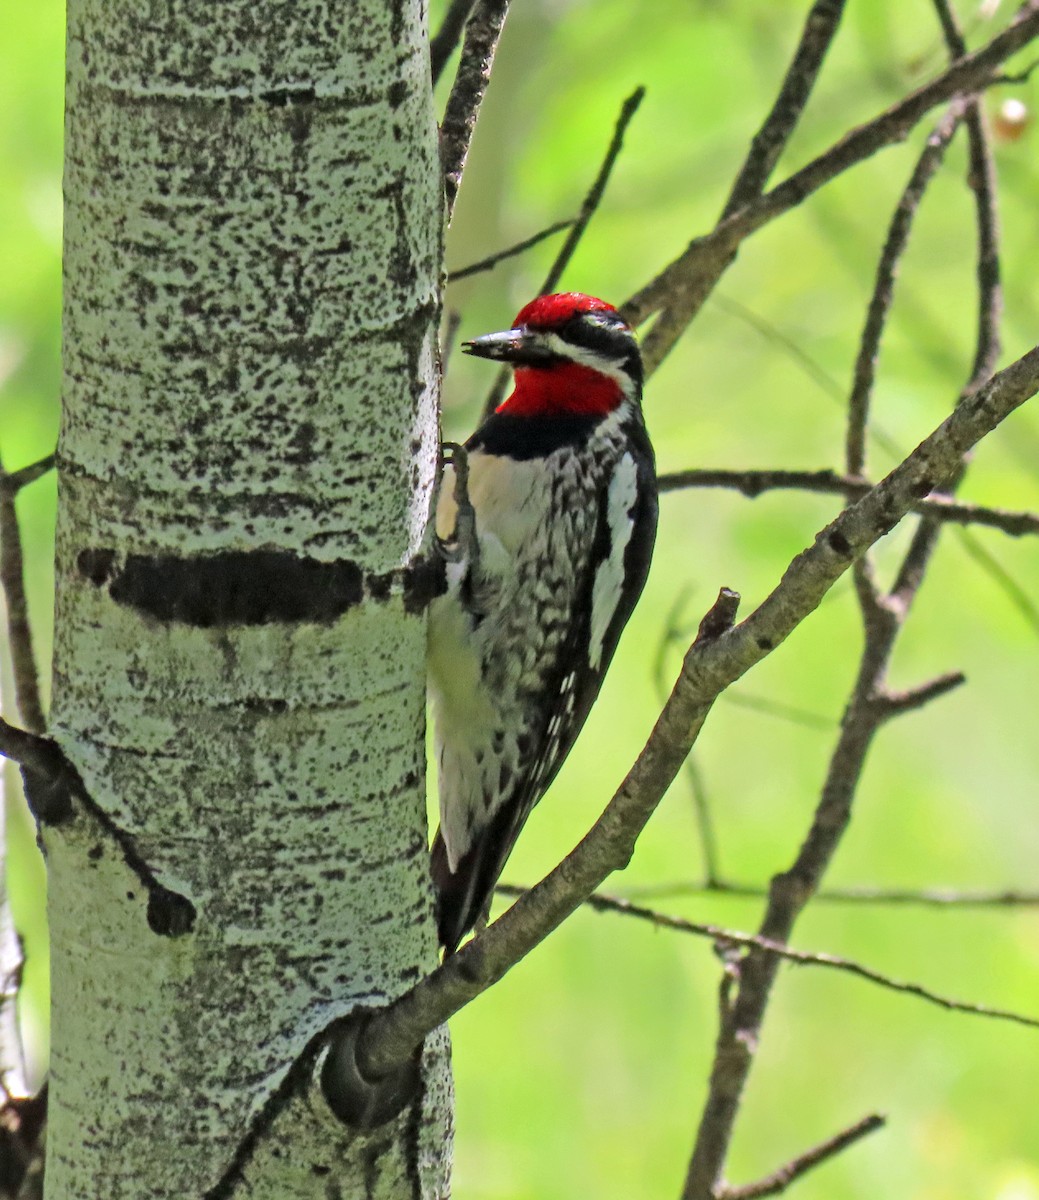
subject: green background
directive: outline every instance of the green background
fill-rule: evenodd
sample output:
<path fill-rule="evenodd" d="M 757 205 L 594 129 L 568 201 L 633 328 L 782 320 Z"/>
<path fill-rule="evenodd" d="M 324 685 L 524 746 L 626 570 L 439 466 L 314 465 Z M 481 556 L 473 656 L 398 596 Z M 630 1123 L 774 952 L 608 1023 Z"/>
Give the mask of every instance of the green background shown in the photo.
<path fill-rule="evenodd" d="M 603 203 L 562 284 L 621 301 L 715 220 L 749 140 L 772 100 L 807 7 L 806 0 L 515 0 L 448 243 L 448 268 L 457 268 L 575 212 L 597 168 L 622 100 L 640 83 L 648 89 Z M 715 1035 L 719 965 L 707 941 L 583 911 L 452 1024 L 458 1093 L 456 1196 L 477 1200 L 666 1197 L 677 1195 L 699 1114 Z M 888 1113 L 889 1126 L 797 1184 L 803 1198 L 1039 1198 L 1039 1032 L 939 1009 L 829 971 L 785 967 L 769 1015 L 728 1166 L 734 1183 L 756 1178 L 873 1109 Z M 828 877 L 832 885 L 1035 889 L 1038 854 L 1036 708 L 1039 560 L 1034 542 L 979 528 L 971 535 L 990 565 L 954 531 L 947 534 L 895 656 L 891 682 L 898 688 L 959 668 L 969 685 L 883 729 L 867 764 L 851 829 Z M 884 151 L 751 239 L 692 329 L 650 383 L 645 405 L 661 468 L 841 466 L 844 398 L 884 227 L 931 122 L 902 145 Z M 641 748 L 659 704 L 655 666 L 669 623 L 689 634 L 721 584 L 740 590 L 749 611 L 836 508 L 828 497 L 692 491 L 665 497 L 655 567 L 596 710 L 551 794 L 530 822 L 505 874 L 512 883 L 536 880 L 585 832 Z M 51 0 L 3 6 L 0 41 L 0 454 L 14 469 L 51 451 L 58 424 L 62 8 Z M 695 753 L 729 879 L 760 884 L 790 862 L 808 825 L 862 643 L 855 602 L 845 581 L 790 640 L 718 703 Z M 946 414 L 970 368 L 974 313 L 972 208 L 960 138 L 927 197 L 902 274 L 877 386 L 871 469 L 880 474 L 895 462 L 879 441 L 906 452 Z M 1039 1015 L 1039 934 L 1035 909 L 935 910 L 815 903 L 798 927 L 796 945 L 841 954 L 957 997 Z M 858 0 L 849 10 L 806 116 L 779 168 L 777 179 L 938 71 L 945 57 L 930 4 Z M 1035 135 L 998 144 L 1007 305 L 1004 362 L 1032 346 L 1039 331 L 1033 274 L 1039 233 Z M 675 783 L 612 892 L 694 883 L 703 871 L 688 777 Z M 962 495 L 983 504 L 1038 509 L 1039 416 L 1033 404 L 981 446 Z M 45 1054 L 46 981 L 41 870 L 24 817 L 11 821 L 11 887 L 29 953 L 26 1016 L 38 1062 Z M 559 240 L 447 290 L 465 337 L 502 327 L 537 289 Z M 54 491 L 52 476 L 19 497 L 38 650 L 46 659 Z M 453 354 L 445 387 L 445 434 L 464 437 L 475 421 L 492 369 Z M 761 901 L 692 894 L 655 902 L 694 919 L 753 929 Z M 908 544 L 908 528 L 891 534 L 878 555 L 883 572 Z M 1010 95 L 1032 103 L 1027 82 L 988 97 L 991 113 Z M 676 673 L 682 641 L 664 654 L 667 687 Z M 974 46 L 995 32 L 981 19 L 967 27 Z"/>

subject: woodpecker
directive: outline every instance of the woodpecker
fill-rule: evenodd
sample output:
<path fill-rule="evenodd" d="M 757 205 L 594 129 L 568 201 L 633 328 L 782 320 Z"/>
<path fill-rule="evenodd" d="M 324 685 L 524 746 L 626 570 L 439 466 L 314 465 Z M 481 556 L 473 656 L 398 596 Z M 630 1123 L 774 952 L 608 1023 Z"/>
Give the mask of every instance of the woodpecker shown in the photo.
<path fill-rule="evenodd" d="M 558 771 L 588 716 L 624 627 L 641 593 L 649 569 L 658 518 L 654 457 L 641 412 L 642 366 L 635 335 L 611 304 L 581 293 L 543 295 L 522 308 L 509 330 L 482 336 L 462 345 L 466 353 L 512 365 L 515 389 L 465 443 L 468 500 L 445 474 L 436 515 L 436 532 L 445 557 L 446 589 L 429 607 L 428 680 L 435 734 L 441 824 L 431 850 L 440 941 L 449 955 L 489 906 L 492 891 L 524 823 Z"/>

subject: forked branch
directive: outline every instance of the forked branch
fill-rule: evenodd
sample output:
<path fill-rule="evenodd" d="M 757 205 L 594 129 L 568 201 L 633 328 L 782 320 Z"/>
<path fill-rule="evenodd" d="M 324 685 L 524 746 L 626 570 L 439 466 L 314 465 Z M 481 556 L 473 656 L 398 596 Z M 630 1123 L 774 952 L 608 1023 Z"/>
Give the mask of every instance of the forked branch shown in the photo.
<path fill-rule="evenodd" d="M 866 549 L 893 527 L 920 495 L 929 493 L 955 471 L 964 453 L 1039 389 L 1039 346 L 1001 372 L 971 403 L 960 407 L 878 486 L 821 531 L 811 546 L 796 557 L 771 595 L 745 621 L 708 639 L 698 638 L 686 655 L 681 674 L 642 754 L 592 830 L 563 862 L 492 925 L 404 995 L 374 1014 L 357 1050 L 364 1073 L 377 1078 L 409 1055 L 425 1036 L 496 981 L 580 905 L 610 873 L 626 864 L 639 833 L 684 762 L 717 695 L 777 647 L 818 604 L 832 585 Z M 730 616 L 732 601 L 722 596 L 712 611 L 722 626 Z"/>

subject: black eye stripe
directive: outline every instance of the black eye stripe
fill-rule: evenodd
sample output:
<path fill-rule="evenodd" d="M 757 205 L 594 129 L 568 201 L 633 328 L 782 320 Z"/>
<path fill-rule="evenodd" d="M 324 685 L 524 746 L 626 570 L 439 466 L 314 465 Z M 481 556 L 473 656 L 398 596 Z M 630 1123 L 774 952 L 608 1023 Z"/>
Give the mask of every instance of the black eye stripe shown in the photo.
<path fill-rule="evenodd" d="M 574 317 L 561 326 L 552 331 L 566 343 L 592 352 L 616 363 L 640 386 L 642 381 L 641 359 L 633 333 L 620 318 L 612 314 L 595 313 Z"/>
<path fill-rule="evenodd" d="M 600 354 L 618 358 L 624 357 L 634 343 L 631 332 L 621 322 L 608 324 L 585 317 L 573 318 L 562 325 L 546 331 L 555 334 L 568 344 L 588 349 Z"/>

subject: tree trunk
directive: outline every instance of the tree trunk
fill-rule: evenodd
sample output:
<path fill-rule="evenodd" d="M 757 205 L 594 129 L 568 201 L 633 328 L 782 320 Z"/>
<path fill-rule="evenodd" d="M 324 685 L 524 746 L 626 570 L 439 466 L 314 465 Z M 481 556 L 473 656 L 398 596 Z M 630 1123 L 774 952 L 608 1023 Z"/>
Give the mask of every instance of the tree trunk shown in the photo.
<path fill-rule="evenodd" d="M 450 1082 L 445 1036 L 423 1054 L 423 1085 L 403 1113 L 368 1137 L 343 1130 L 310 1088 L 310 1117 L 272 1142 L 271 1099 L 308 1042 L 334 1018 L 397 994 L 436 962 L 425 829 L 423 538 L 436 465 L 436 329 L 441 251 L 441 197 L 422 0 L 314 0 L 112 5 L 100 0 L 69 0 L 63 422 L 60 443 L 53 732 L 76 769 L 71 819 L 45 827 L 53 965 L 53 1046 L 46 1193 L 49 1200 L 213 1196 L 444 1196 L 450 1144 Z"/>

